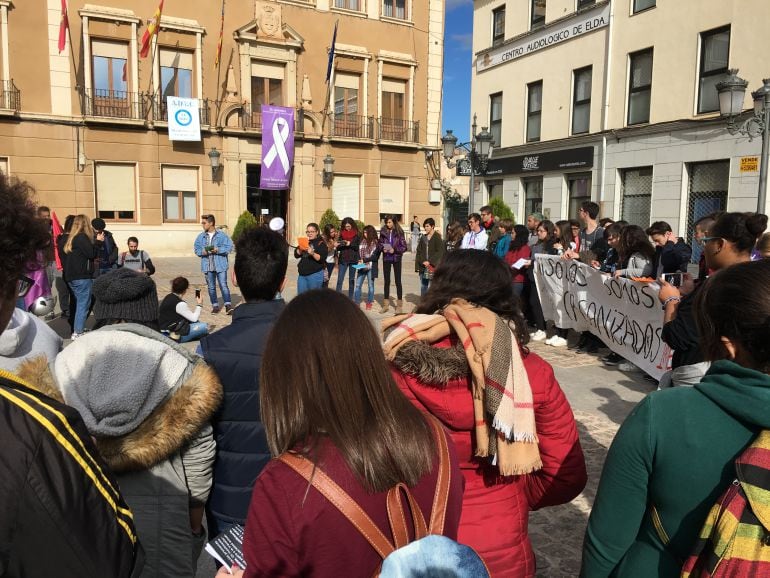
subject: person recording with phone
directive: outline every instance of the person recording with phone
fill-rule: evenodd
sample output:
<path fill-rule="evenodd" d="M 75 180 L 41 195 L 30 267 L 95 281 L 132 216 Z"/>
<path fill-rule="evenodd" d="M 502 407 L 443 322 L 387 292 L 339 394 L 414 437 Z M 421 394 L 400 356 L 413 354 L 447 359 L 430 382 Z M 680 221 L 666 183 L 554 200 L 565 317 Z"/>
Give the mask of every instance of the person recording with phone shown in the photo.
<path fill-rule="evenodd" d="M 673 350 L 672 369 L 661 378 L 659 388 L 674 386 L 692 386 L 698 383 L 710 366 L 701 349 L 701 339 L 695 323 L 694 300 L 705 284 L 696 285 L 690 273 L 683 273 L 681 287 L 677 287 L 661 276 L 659 296 L 664 312 L 663 341 Z M 749 261 L 758 234 L 766 228 L 768 217 L 764 214 L 731 212 L 721 214 L 709 229 L 709 235 L 701 239 L 708 269 L 715 275 L 722 274 L 729 275 L 729 266 Z"/>
<path fill-rule="evenodd" d="M 171 292 L 161 301 L 159 309 L 159 322 L 160 330 L 169 333 L 171 337 L 180 343 L 184 343 L 198 339 L 208 334 L 208 324 L 199 321 L 202 310 L 202 299 L 200 289 L 195 288 L 195 298 L 197 303 L 194 309 L 190 309 L 184 298 L 189 288 L 189 281 L 184 277 L 177 277 L 171 281 Z"/>

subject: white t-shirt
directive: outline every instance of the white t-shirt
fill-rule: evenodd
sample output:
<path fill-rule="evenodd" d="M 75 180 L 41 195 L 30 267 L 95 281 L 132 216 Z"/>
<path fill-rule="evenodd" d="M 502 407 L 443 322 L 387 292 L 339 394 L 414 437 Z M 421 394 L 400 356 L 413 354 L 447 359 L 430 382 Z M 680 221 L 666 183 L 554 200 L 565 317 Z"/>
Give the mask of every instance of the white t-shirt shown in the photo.
<path fill-rule="evenodd" d="M 462 249 L 470 249 L 487 250 L 488 234 L 483 228 L 477 233 L 470 231 L 464 235 L 461 246 Z"/>

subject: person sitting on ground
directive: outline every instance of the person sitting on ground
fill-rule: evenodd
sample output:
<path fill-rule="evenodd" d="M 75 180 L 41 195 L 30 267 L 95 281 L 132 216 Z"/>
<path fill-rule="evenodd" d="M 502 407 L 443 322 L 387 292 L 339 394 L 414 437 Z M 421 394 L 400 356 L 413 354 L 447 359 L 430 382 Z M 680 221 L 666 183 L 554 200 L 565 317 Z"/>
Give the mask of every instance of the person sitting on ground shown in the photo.
<path fill-rule="evenodd" d="M 239 288 L 245 302 L 235 308 L 231 324 L 201 339 L 197 351 L 215 371 L 222 383 L 224 395 L 222 403 L 214 417 L 213 423 L 217 454 L 214 468 L 213 485 L 207 507 L 206 516 L 210 534 L 215 536 L 236 524 L 245 526 L 249 503 L 255 481 L 262 469 L 271 460 L 259 407 L 260 373 L 266 340 L 285 304 L 279 296 L 286 279 L 289 249 L 285 238 L 265 227 L 247 229 L 237 240 L 234 265 L 234 284 Z"/>
<path fill-rule="evenodd" d="M 624 577 L 678 577 L 682 572 L 682 561 L 692 554 L 710 510 L 722 493 L 736 482 L 735 460 L 761 431 L 770 429 L 770 312 L 770 260 L 752 263 L 746 262 L 719 270 L 700 289 L 693 309 L 705 358 L 712 363 L 711 368 L 692 388 L 674 388 L 648 394 L 625 419 L 609 450 L 585 534 L 581 574 L 583 578 Z M 712 261 L 718 247 L 733 252 L 734 241 L 715 236 L 706 242 L 707 258 Z M 721 225 L 741 223 L 732 212 Z M 742 534 L 750 546 L 754 535 Z M 711 235 L 728 232 L 720 226 Z M 723 510 L 728 525 L 734 519 Z M 761 572 L 744 575 L 759 576 Z"/>
<path fill-rule="evenodd" d="M 2 370 L 0 374 L 0 505 L 0 575 L 10 577 L 34 577 L 127 578 L 138 575 L 142 565 L 142 550 L 137 540 L 132 514 L 123 498 L 117 481 L 94 447 L 94 443 L 76 410 L 35 391 L 17 375 Z M 28 184 L 7 177 L 0 172 L 0 324 L 0 340 L 14 312 L 16 301 L 29 285 L 22 279 L 24 268 L 49 247 L 51 240 L 47 226 L 37 217 L 32 198 L 34 192 Z M 41 356 L 40 362 L 47 366 L 48 360 Z"/>
<path fill-rule="evenodd" d="M 243 545 L 247 569 L 232 568 L 235 576 L 373 576 L 383 560 L 356 524 L 321 493 L 319 486 L 326 479 L 339 486 L 388 538 L 391 534 L 388 512 L 392 512 L 387 492 L 399 484 L 399 497 L 407 493 L 414 498 L 406 517 L 421 515 L 430 525 L 431 532 L 456 539 L 463 493 L 457 455 L 447 433 L 437 420 L 420 412 L 399 392 L 380 349 L 380 341 L 366 315 L 343 295 L 330 291 L 314 291 L 299 295 L 286 306 L 268 340 L 261 371 L 260 404 L 267 440 L 273 457 L 256 481 L 250 504 Z M 448 487 L 439 492 L 439 472 L 449 476 Z M 404 542 L 416 537 L 417 529 L 404 528 Z M 218 578 L 231 575 L 227 568 L 220 568 Z M 400 519 L 391 517 L 391 525 Z"/>
<path fill-rule="evenodd" d="M 160 302 L 158 319 L 160 330 L 169 333 L 173 339 L 181 343 L 186 343 L 200 338 L 208 334 L 208 324 L 199 321 L 202 310 L 202 300 L 200 289 L 196 289 L 195 297 L 197 304 L 194 310 L 190 310 L 188 305 L 183 299 L 189 288 L 189 281 L 184 277 L 176 277 L 171 282 L 171 292 Z"/>
<path fill-rule="evenodd" d="M 509 245 L 508 252 L 504 255 L 503 260 L 511 269 L 514 292 L 517 297 L 521 298 L 523 294 L 526 281 L 526 276 L 527 268 L 531 262 L 531 248 L 528 243 L 529 239 L 529 231 L 524 225 L 517 225 L 513 228 L 515 236 Z M 522 259 L 526 262 L 516 267 L 515 267 Z"/>
<path fill-rule="evenodd" d="M 654 272 L 653 260 L 655 252 L 644 230 L 636 225 L 628 225 L 621 230 L 618 246 L 621 267 L 616 269 L 613 277 L 638 278 L 650 278 Z"/>
<path fill-rule="evenodd" d="M 695 321 L 694 301 L 703 283 L 696 285 L 689 274 L 684 274 L 681 287 L 675 287 L 663 279 L 658 280 L 661 286 L 659 296 L 664 312 L 664 322 L 661 338 L 673 351 L 671 370 L 660 379 L 659 387 L 695 385 L 708 370 L 709 364 L 700 348 L 701 341 Z M 750 260 L 752 251 L 758 233 L 766 228 L 768 217 L 761 214 L 731 212 L 721 214 L 709 229 L 709 236 L 702 239 L 703 248 L 706 258 L 706 266 L 714 275 L 721 270 L 736 264 Z"/>
<path fill-rule="evenodd" d="M 685 241 L 674 234 L 670 225 L 662 220 L 652 224 L 646 231 L 655 246 L 655 256 L 653 266 L 654 277 L 659 278 L 662 274 L 681 272 L 685 274 L 692 255 L 692 249 Z"/>
<path fill-rule="evenodd" d="M 139 249 L 139 242 L 137 237 L 132 236 L 127 239 L 128 251 L 121 253 L 118 262 L 118 266 L 144 273 L 152 276 L 155 272 L 155 267 L 148 252 Z"/>
<path fill-rule="evenodd" d="M 447 254 L 435 273 L 431 287 L 412 317 L 387 320 L 394 328 L 383 344 L 399 388 L 418 409 L 440 419 L 448 428 L 457 448 L 465 485 L 458 541 L 474 548 L 488 566 L 491 576 L 534 577 L 536 562 L 526 527 L 530 511 L 571 501 L 586 485 L 586 469 L 574 416 L 549 364 L 527 349 L 526 325 L 513 290 L 508 266 L 488 252 L 462 250 Z M 495 382 L 502 392 L 490 387 Z"/>
<path fill-rule="evenodd" d="M 498 238 L 493 250 L 493 252 L 499 259 L 504 259 L 509 250 L 511 243 L 514 224 L 512 219 L 501 219 L 498 224 Z"/>

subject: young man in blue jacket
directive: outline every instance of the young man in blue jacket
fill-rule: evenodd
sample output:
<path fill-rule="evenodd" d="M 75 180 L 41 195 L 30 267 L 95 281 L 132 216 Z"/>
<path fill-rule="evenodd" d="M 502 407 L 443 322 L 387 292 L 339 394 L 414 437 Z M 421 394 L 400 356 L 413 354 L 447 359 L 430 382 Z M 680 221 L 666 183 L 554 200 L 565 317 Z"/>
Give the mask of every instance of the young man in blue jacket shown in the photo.
<path fill-rule="evenodd" d="M 218 313 L 220 309 L 217 296 L 216 287 L 218 282 L 224 303 L 225 310 L 228 315 L 232 314 L 231 297 L 227 281 L 228 257 L 233 248 L 233 242 L 226 233 L 216 227 L 215 215 L 202 215 L 201 222 L 203 230 L 197 237 L 194 244 L 194 253 L 201 258 L 201 270 L 205 276 L 213 313 Z"/>

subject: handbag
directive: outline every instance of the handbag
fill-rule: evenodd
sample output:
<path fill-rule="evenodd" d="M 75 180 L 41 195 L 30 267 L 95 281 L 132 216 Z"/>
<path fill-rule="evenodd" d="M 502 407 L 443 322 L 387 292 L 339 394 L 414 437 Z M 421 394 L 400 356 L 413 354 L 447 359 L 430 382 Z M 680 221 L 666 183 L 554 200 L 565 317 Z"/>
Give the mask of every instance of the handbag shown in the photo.
<path fill-rule="evenodd" d="M 430 281 L 433 277 L 435 269 L 432 265 L 428 264 L 430 265 L 424 267 L 421 275 L 422 279 Z M 429 261 L 428 249 L 430 240 L 425 236 L 425 241 L 426 261 Z"/>

